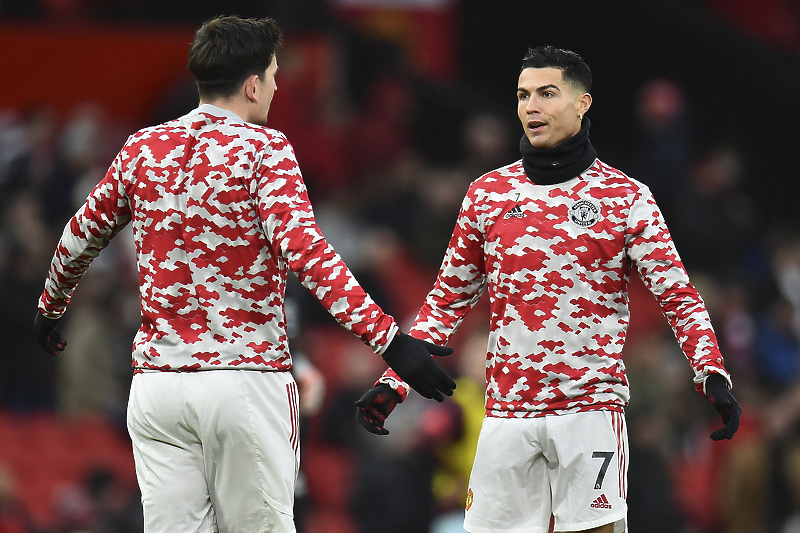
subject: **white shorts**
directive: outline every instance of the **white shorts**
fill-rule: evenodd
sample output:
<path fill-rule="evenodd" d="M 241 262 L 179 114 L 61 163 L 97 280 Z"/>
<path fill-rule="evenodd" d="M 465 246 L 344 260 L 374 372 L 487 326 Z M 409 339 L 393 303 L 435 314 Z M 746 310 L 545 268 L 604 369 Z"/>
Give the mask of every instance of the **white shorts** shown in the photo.
<path fill-rule="evenodd" d="M 628 446 L 624 414 L 608 411 L 594 411 L 573 414 L 532 418 L 484 418 L 469 484 L 464 529 L 471 533 L 547 533 L 552 515 L 555 523 L 555 531 L 580 531 L 615 522 L 614 533 L 625 533 L 627 510 L 626 497 Z"/>
<path fill-rule="evenodd" d="M 132 382 L 126 423 L 132 440 L 138 482 L 141 490 L 146 533 L 218 533 L 294 532 L 293 512 L 294 488 L 299 465 L 299 442 L 297 388 L 290 373 L 227 370 L 188 373 L 148 372 L 135 375 Z"/>

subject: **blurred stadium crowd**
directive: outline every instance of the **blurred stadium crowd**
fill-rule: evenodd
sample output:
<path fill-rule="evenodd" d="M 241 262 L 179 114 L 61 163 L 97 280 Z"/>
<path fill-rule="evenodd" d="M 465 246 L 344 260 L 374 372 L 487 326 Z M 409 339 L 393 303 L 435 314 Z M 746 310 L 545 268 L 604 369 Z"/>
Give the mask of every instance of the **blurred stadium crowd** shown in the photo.
<path fill-rule="evenodd" d="M 694 392 L 690 370 L 656 304 L 637 278 L 631 281 L 632 320 L 625 355 L 633 397 L 627 412 L 631 447 L 629 479 L 629 530 L 656 533 L 800 533 L 800 233 L 796 209 L 796 164 L 765 181 L 758 156 L 728 130 L 715 135 L 701 122 L 703 101 L 678 78 L 650 68 L 612 112 L 602 98 L 595 97 L 592 137 L 602 159 L 652 187 L 686 266 L 708 305 L 744 416 L 734 441 L 714 443 L 707 436 L 718 423 L 716 413 Z M 272 15 L 288 28 L 269 125 L 285 132 L 296 150 L 320 227 L 373 298 L 407 328 L 433 282 L 468 184 L 481 174 L 520 158 L 513 96 L 521 48 L 495 50 L 511 68 L 504 78 L 490 82 L 509 96 L 498 102 L 475 77 L 473 57 L 460 57 L 453 27 L 477 27 L 482 10 L 471 3 L 442 0 L 376 7 L 367 2 L 265 2 L 255 13 L 245 1 L 224 8 L 242 15 Z M 99 102 L 81 102 L 64 111 L 43 103 L 23 108 L 0 108 L 0 533 L 124 533 L 141 531 L 141 515 L 124 419 L 130 377 L 130 343 L 139 324 L 136 268 L 130 232 L 121 234 L 89 269 L 61 326 L 69 348 L 58 357 L 47 356 L 34 344 L 32 327 L 35 308 L 54 247 L 66 222 L 100 178 L 128 135 L 138 127 L 179 116 L 197 103 L 194 88 L 186 79 L 165 88 L 146 117 L 117 117 Z M 304 416 L 301 475 L 297 491 L 297 524 L 299 533 L 458 533 L 470 466 L 483 409 L 483 360 L 487 340 L 488 297 L 472 312 L 451 343 L 457 352 L 442 363 L 459 380 L 455 397 L 439 405 L 414 395 L 389 418 L 390 437 L 378 438 L 356 426 L 354 403 L 382 371 L 382 360 L 336 324 L 294 279 L 288 286 L 287 310 Z M 691 12 L 726 21 L 737 43 L 750 42 L 781 58 L 791 90 L 800 90 L 800 9 L 792 2 L 708 2 L 702 9 L 690 1 Z M 100 13 L 112 20 L 138 13 L 148 23 L 159 14 L 152 2 L 7 2 L 0 2 L 0 26 Z M 409 70 L 409 49 L 392 17 L 400 15 L 406 25 L 418 22 L 454 46 L 438 48 L 417 71 Z M 217 12 L 212 2 L 199 2 L 187 25 Z M 602 79 L 602 54 L 576 47 Z M 756 110 L 736 109 L 741 121 L 754 120 Z M 513 13 L 511 9 L 486 14 L 490 22 Z M 665 13 L 680 2 L 655 2 Z M 466 50 L 491 47 L 488 41 L 461 47 Z M 629 129 L 616 141 L 612 133 L 622 125 Z M 304 66 L 310 54 L 319 58 L 312 68 Z M 332 57 L 346 75 L 327 64 Z"/>

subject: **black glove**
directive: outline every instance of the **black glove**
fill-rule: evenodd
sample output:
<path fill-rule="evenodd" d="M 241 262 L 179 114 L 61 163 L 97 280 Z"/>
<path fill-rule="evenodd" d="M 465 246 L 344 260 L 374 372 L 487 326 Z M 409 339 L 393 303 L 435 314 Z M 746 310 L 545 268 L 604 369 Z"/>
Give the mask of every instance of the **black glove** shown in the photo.
<path fill-rule="evenodd" d="M 400 378 L 425 398 L 434 399 L 439 402 L 443 401 L 442 393 L 451 396 L 456 386 L 455 382 L 441 369 L 431 356 L 447 356 L 453 352 L 452 348 L 442 347 L 420 340 L 398 331 L 382 356 L 386 362 Z"/>
<path fill-rule="evenodd" d="M 384 427 L 385 420 L 400 401 L 400 395 L 387 384 L 381 383 L 375 387 L 366 392 L 356 403 L 357 409 L 356 417 L 360 425 L 373 434 L 381 435 L 385 435 L 389 434 L 389 430 Z"/>
<path fill-rule="evenodd" d="M 41 311 L 37 311 L 34 322 L 34 327 L 36 339 L 40 346 L 47 352 L 54 355 L 65 349 L 67 342 L 56 329 L 61 319 L 53 319 L 45 317 Z"/>
<path fill-rule="evenodd" d="M 718 374 L 713 373 L 708 375 L 706 379 L 705 386 L 706 396 L 721 416 L 725 427 L 713 432 L 709 437 L 716 441 L 726 439 L 730 440 L 734 435 L 738 429 L 740 420 L 741 408 L 736 400 L 730 392 L 725 378 Z"/>

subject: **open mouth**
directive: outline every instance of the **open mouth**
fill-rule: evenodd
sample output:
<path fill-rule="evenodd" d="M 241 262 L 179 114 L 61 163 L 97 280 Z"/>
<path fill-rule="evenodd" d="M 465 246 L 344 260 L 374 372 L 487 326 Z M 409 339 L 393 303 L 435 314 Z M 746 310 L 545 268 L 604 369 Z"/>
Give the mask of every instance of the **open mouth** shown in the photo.
<path fill-rule="evenodd" d="M 527 126 L 530 131 L 538 131 L 545 127 L 547 125 L 543 122 L 535 121 L 530 121 L 532 122 L 528 122 Z"/>

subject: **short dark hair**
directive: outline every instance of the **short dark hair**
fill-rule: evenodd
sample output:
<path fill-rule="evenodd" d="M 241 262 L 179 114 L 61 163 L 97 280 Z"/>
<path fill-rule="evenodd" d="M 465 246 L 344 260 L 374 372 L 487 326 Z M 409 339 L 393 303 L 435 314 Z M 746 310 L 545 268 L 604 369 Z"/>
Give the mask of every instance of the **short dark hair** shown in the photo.
<path fill-rule="evenodd" d="M 234 16 L 218 16 L 207 21 L 199 28 L 189 49 L 188 68 L 195 77 L 201 99 L 223 98 L 233 96 L 245 80 L 254 74 L 262 77 L 282 43 L 282 33 L 276 22 L 271 18 L 252 19 L 244 19 Z"/>
<path fill-rule="evenodd" d="M 577 53 L 551 46 L 540 46 L 528 50 L 522 61 L 521 71 L 530 68 L 555 68 L 561 70 L 563 79 L 569 83 L 580 88 L 584 92 L 590 92 L 592 84 L 592 75 L 589 67 Z"/>

